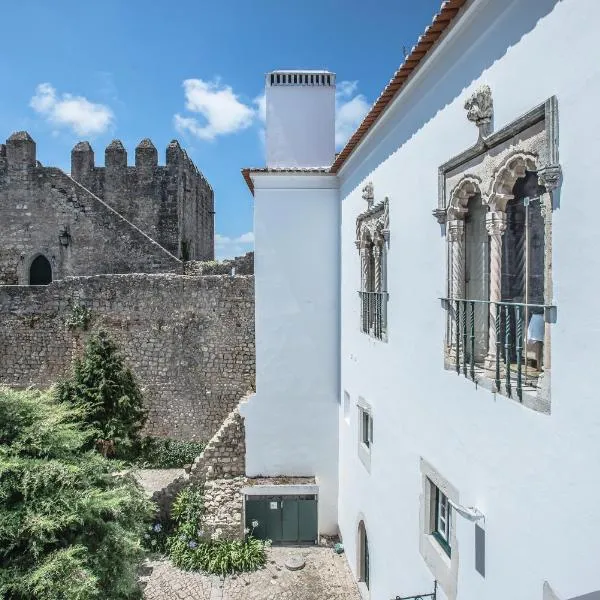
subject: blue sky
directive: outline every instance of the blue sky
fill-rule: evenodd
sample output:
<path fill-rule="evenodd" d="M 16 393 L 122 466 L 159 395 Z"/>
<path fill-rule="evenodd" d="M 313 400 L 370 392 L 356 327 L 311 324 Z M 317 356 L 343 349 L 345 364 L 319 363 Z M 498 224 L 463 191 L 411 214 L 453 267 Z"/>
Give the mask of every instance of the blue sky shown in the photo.
<path fill-rule="evenodd" d="M 135 146 L 143 137 L 150 137 L 158 149 L 162 165 L 167 142 L 177 137 L 215 189 L 217 256 L 222 257 L 243 253 L 252 247 L 252 198 L 240 174 L 241 167 L 264 165 L 260 103 L 264 72 L 279 68 L 324 68 L 337 72 L 338 90 L 337 142 L 340 147 L 403 60 L 403 47 L 410 49 L 438 9 L 442 0 L 176 0 L 104 0 L 92 3 L 79 0 L 31 0 L 7 3 L 3 8 L 3 51 L 0 55 L 0 140 L 17 130 L 27 129 L 36 141 L 39 161 L 70 171 L 70 150 L 76 142 L 88 138 L 95 151 L 97 165 L 103 165 L 104 148 L 113 138 L 120 138 L 128 150 L 129 164 L 133 164 Z"/>

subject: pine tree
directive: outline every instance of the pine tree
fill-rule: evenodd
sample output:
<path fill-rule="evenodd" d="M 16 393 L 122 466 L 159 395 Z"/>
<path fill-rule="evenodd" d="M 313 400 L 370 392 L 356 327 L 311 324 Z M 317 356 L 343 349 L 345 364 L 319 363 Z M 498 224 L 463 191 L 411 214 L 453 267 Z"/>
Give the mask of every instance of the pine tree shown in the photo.
<path fill-rule="evenodd" d="M 104 456 L 114 455 L 118 447 L 120 456 L 126 455 L 126 450 L 139 440 L 139 434 L 144 424 L 146 417 L 141 391 L 130 369 L 126 367 L 116 344 L 105 332 L 101 331 L 89 337 L 82 358 L 75 361 L 72 377 L 59 383 L 57 390 L 59 399 L 84 408 L 87 423 L 97 431 L 95 443 Z"/>
<path fill-rule="evenodd" d="M 84 425 L 82 410 L 57 401 L 53 392 L 18 391 L 0 387 L 0 598 L 7 600 L 81 600 L 104 599 L 119 600 L 140 597 L 136 579 L 136 569 L 143 555 L 140 542 L 145 521 L 151 517 L 150 503 L 131 475 L 117 472 L 123 463 L 108 460 L 93 450 L 85 450 L 90 438 L 90 430 Z"/>

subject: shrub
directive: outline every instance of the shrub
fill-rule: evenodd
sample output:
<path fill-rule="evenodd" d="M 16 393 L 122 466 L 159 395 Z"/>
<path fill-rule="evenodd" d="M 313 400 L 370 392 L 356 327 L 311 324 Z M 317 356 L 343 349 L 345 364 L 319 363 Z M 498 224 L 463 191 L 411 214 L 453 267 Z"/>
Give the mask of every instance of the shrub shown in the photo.
<path fill-rule="evenodd" d="M 97 432 L 95 443 L 98 450 L 105 456 L 113 456 L 120 445 L 122 451 L 139 439 L 139 433 L 143 426 L 146 418 L 141 391 L 130 369 L 126 367 L 116 345 L 104 331 L 91 336 L 86 345 L 82 358 L 75 361 L 72 377 L 59 383 L 57 391 L 60 400 L 85 409 L 87 423 Z"/>
<path fill-rule="evenodd" d="M 182 468 L 185 464 L 190 464 L 203 452 L 205 445 L 203 442 L 184 441 L 171 439 L 146 437 L 133 447 L 131 453 L 124 457 L 140 468 Z"/>
<path fill-rule="evenodd" d="M 56 401 L 54 394 L 31 391 L 16 391 L 0 387 L 0 597 L 9 600 L 85 600 L 110 598 L 116 600 L 140 597 L 135 574 L 137 566 L 144 554 L 140 541 L 144 530 L 144 520 L 150 518 L 153 507 L 131 475 L 117 471 L 123 463 L 107 460 L 96 452 L 84 450 L 89 447 L 90 433 L 84 426 L 82 409 Z"/>
<path fill-rule="evenodd" d="M 203 491 L 200 487 L 188 487 L 179 493 L 172 506 L 172 514 L 175 524 L 175 528 L 167 543 L 170 557 L 174 565 L 187 570 L 200 570 L 208 573 L 221 575 L 246 571 L 253 571 L 264 565 L 266 561 L 265 548 L 270 544 L 252 537 L 251 533 L 243 540 L 220 540 L 220 530 L 216 530 L 209 539 L 200 528 L 201 518 L 205 510 L 202 497 Z"/>

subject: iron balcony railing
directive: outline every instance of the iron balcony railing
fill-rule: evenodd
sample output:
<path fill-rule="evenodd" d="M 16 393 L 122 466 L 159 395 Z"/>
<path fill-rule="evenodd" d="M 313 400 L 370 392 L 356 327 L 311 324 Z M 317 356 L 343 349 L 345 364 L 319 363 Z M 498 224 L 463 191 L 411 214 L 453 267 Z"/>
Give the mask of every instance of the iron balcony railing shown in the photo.
<path fill-rule="evenodd" d="M 361 301 L 361 330 L 366 333 L 378 339 L 383 339 L 386 333 L 386 318 L 387 302 L 388 292 L 358 291 Z"/>
<path fill-rule="evenodd" d="M 511 398 L 514 386 L 518 400 L 522 401 L 524 382 L 531 383 L 539 377 L 541 365 L 537 363 L 535 371 L 529 371 L 527 362 L 528 342 L 544 343 L 543 323 L 555 321 L 555 306 L 548 305 L 449 298 L 441 298 L 449 313 L 448 346 L 451 350 L 456 372 L 476 381 L 476 367 L 481 368 L 483 360 L 476 358 L 476 305 L 482 305 L 488 308 L 485 314 L 486 341 L 495 338 L 495 347 L 491 348 L 486 344 L 487 355 L 494 361 L 486 366 L 492 371 L 496 389 L 501 392 L 503 383 L 506 394 Z M 496 316 L 493 324 L 495 336 L 488 336 L 491 324 L 489 320 L 492 314 Z"/>

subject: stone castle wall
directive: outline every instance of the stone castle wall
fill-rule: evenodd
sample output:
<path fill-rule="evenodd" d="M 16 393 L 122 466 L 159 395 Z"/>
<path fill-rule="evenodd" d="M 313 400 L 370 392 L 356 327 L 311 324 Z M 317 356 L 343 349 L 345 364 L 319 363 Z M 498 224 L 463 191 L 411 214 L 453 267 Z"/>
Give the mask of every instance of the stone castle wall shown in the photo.
<path fill-rule="evenodd" d="M 36 160 L 35 143 L 24 131 L 9 138 L 6 146 L 0 144 L 0 284 L 16 285 L 29 283 L 29 267 L 36 256 L 43 254 L 51 263 L 53 279 L 62 279 L 67 276 L 138 272 L 182 272 L 182 262 L 100 199 L 59 169 L 41 166 Z M 61 244 L 60 234 L 67 234 Z"/>
<path fill-rule="evenodd" d="M 71 156 L 71 176 L 177 257 L 186 260 L 212 260 L 214 256 L 214 196 L 212 188 L 175 139 L 166 149 L 166 166 L 159 166 L 157 150 L 149 139 L 144 139 L 135 150 L 135 167 L 127 165 L 127 151 L 119 140 L 114 141 L 105 149 L 105 167 L 95 167 L 94 154 L 89 142 L 81 142 L 74 147 Z"/>
<path fill-rule="evenodd" d="M 131 274 L 69 278 L 46 286 L 0 286 L 0 383 L 20 387 L 31 385 L 47 386 L 68 372 L 73 357 L 80 352 L 89 333 L 78 329 L 70 330 L 67 324 L 77 304 L 90 310 L 91 329 L 104 328 L 115 339 L 142 386 L 149 409 L 147 431 L 150 435 L 199 440 L 209 440 L 243 395 L 254 386 L 255 369 L 254 320 L 254 277 L 204 276 L 187 276 L 172 274 Z"/>

